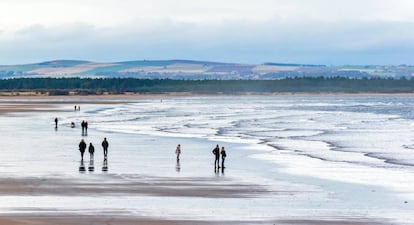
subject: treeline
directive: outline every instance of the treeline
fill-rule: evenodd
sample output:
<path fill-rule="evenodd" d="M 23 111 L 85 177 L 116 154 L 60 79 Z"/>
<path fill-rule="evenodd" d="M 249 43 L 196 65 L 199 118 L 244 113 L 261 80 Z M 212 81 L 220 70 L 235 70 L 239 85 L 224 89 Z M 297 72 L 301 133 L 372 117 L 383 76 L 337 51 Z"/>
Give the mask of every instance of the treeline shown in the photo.
<path fill-rule="evenodd" d="M 229 93 L 258 92 L 306 92 L 315 93 L 332 92 L 357 93 L 361 92 L 378 93 L 403 93 L 414 92 L 414 79 L 389 79 L 372 78 L 354 79 L 338 77 L 330 78 L 317 77 L 309 78 L 289 78 L 278 80 L 183 80 L 161 79 L 110 78 L 106 79 L 82 78 L 28 78 L 8 79 L 0 80 L 0 91 L 4 92 L 35 91 L 41 93 L 48 93 L 52 95 L 66 95 L 70 93 L 83 94 L 100 94 L 107 93 L 116 94 L 128 92 L 139 93 L 155 93 L 178 92 L 207 93 Z"/>

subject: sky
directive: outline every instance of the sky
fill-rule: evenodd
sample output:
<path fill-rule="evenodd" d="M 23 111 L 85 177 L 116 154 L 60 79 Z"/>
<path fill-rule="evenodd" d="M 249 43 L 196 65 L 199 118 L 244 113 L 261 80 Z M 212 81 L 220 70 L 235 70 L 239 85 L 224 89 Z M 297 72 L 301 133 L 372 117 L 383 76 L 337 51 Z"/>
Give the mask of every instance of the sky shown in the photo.
<path fill-rule="evenodd" d="M 266 62 L 299 63 L 334 65 L 344 65 L 379 64 L 383 65 L 414 64 L 414 1 L 410 0 L 150 0 L 0 0 L 0 65 L 29 63 L 60 59 L 76 59 L 103 62 L 134 60 L 185 59 L 258 64 Z"/>

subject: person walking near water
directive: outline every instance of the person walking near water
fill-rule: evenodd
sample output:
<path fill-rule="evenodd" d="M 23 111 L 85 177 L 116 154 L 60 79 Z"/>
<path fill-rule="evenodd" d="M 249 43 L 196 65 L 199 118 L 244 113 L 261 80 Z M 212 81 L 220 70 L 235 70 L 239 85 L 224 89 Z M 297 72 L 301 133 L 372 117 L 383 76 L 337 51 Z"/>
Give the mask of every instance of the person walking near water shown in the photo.
<path fill-rule="evenodd" d="M 224 146 L 222 146 L 221 150 L 222 164 L 222 169 L 224 169 L 225 168 L 224 163 L 226 156 L 227 156 L 226 153 Z"/>
<path fill-rule="evenodd" d="M 175 152 L 177 156 L 177 163 L 180 159 L 181 150 L 181 146 L 179 143 L 176 148 L 176 152 Z"/>
<path fill-rule="evenodd" d="M 81 154 L 81 158 L 83 162 L 84 151 L 85 152 L 87 146 L 84 140 L 85 139 L 81 139 L 81 142 L 79 144 L 79 150 Z"/>
<path fill-rule="evenodd" d="M 216 168 L 220 168 L 219 161 L 220 153 L 220 149 L 218 143 L 215 148 L 214 148 L 212 152 L 215 156 L 215 168 L 218 167 Z"/>
<path fill-rule="evenodd" d="M 84 135 L 85 129 L 85 122 L 84 119 L 81 123 L 82 131 L 82 135 Z"/>
<path fill-rule="evenodd" d="M 92 143 L 90 143 L 89 147 L 88 151 L 89 149 L 90 156 L 91 161 L 93 158 L 95 149 Z"/>
<path fill-rule="evenodd" d="M 107 156 L 109 144 L 106 138 L 107 137 L 105 137 L 101 145 L 102 145 L 104 154 L 104 158 L 107 158 Z"/>
<path fill-rule="evenodd" d="M 54 119 L 55 123 L 55 127 L 57 130 L 58 122 L 58 118 L 57 117 Z"/>
<path fill-rule="evenodd" d="M 85 130 L 85 135 L 87 135 L 88 126 L 88 122 L 86 120 L 84 124 Z"/>

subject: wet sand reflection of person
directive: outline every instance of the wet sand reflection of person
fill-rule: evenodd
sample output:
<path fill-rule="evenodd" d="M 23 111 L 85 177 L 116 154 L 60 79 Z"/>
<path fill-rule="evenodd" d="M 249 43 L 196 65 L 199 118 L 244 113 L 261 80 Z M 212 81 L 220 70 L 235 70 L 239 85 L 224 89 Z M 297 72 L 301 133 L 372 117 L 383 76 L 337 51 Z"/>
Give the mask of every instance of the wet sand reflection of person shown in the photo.
<path fill-rule="evenodd" d="M 181 170 L 180 162 L 179 158 L 176 162 L 176 172 L 180 172 Z"/>
<path fill-rule="evenodd" d="M 84 162 L 82 159 L 80 162 L 79 171 L 80 173 L 84 173 L 86 171 L 85 167 Z"/>
<path fill-rule="evenodd" d="M 108 170 L 108 161 L 106 157 L 103 162 L 102 170 L 103 172 L 107 172 Z"/>
<path fill-rule="evenodd" d="M 89 170 L 89 172 L 93 172 L 94 170 L 94 160 L 92 157 L 89 162 L 88 172 Z"/>

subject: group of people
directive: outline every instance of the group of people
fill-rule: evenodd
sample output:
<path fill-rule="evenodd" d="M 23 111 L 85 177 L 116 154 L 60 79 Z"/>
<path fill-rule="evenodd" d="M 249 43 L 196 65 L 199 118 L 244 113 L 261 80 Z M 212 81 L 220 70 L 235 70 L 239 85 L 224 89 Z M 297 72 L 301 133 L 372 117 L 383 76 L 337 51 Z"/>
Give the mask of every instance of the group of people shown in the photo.
<path fill-rule="evenodd" d="M 215 157 L 215 168 L 220 168 L 224 169 L 225 168 L 224 163 L 226 156 L 227 158 L 226 152 L 224 146 L 221 147 L 221 152 L 218 143 L 215 148 L 212 151 Z M 221 164 L 221 168 L 220 165 L 220 154 L 221 156 L 222 161 Z"/>
<path fill-rule="evenodd" d="M 215 148 L 212 151 L 215 157 L 215 162 L 214 164 L 215 168 L 219 169 L 220 168 L 224 169 L 225 168 L 224 164 L 226 156 L 227 157 L 226 153 L 225 148 L 224 146 L 221 147 L 221 151 L 219 145 L 217 144 Z M 103 148 L 104 158 L 106 161 L 107 157 L 109 144 L 106 138 L 107 137 L 105 137 L 101 144 L 102 148 Z M 83 160 L 85 151 L 86 151 L 87 145 L 83 138 L 80 142 L 79 145 L 79 150 L 81 154 L 81 158 L 83 162 Z M 88 122 L 84 120 L 81 123 L 82 131 L 82 135 L 86 135 L 87 133 L 88 126 Z M 181 144 L 177 144 L 176 151 L 175 150 L 177 163 L 179 163 L 180 159 L 181 151 Z M 90 155 L 90 159 L 92 160 L 94 156 L 95 148 L 93 144 L 89 142 L 88 152 L 89 150 Z M 57 128 L 58 122 L 58 118 L 55 118 L 55 128 Z M 75 110 L 80 110 L 80 106 L 75 106 Z M 72 129 L 74 127 L 74 123 L 72 121 L 71 125 Z M 220 164 L 220 155 L 221 157 L 221 167 Z"/>
<path fill-rule="evenodd" d="M 213 149 L 212 153 L 214 154 L 215 158 L 215 168 L 219 169 L 220 168 L 224 169 L 225 168 L 224 164 L 226 156 L 227 157 L 226 153 L 225 148 L 224 146 L 221 147 L 221 151 L 219 146 L 218 143 L 214 149 Z M 182 145 L 178 144 L 175 151 L 177 158 L 177 163 L 178 163 L 180 159 L 181 150 L 181 146 Z M 220 155 L 221 157 L 221 167 L 220 164 Z"/>
<path fill-rule="evenodd" d="M 87 135 L 88 123 L 87 121 L 83 120 L 81 123 L 82 131 L 82 135 Z"/>
<path fill-rule="evenodd" d="M 80 111 L 80 106 L 76 106 L 75 104 L 74 109 L 74 111 Z"/>
<path fill-rule="evenodd" d="M 81 154 L 81 160 L 83 161 L 85 150 L 86 152 L 87 145 L 83 138 L 80 142 L 79 145 L 79 150 Z M 109 144 L 106 138 L 107 137 L 105 137 L 101 144 L 101 145 L 103 149 L 104 156 L 105 160 L 107 157 Z M 88 150 L 90 154 L 90 159 L 93 159 L 94 157 L 95 148 L 91 142 L 89 145 L 89 146 Z"/>

